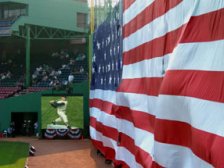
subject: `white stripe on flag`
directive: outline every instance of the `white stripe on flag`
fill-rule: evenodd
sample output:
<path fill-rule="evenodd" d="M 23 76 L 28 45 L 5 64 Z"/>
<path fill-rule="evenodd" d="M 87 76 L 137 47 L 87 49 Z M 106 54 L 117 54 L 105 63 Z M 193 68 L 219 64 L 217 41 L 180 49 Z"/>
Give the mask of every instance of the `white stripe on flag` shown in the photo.
<path fill-rule="evenodd" d="M 179 44 L 177 48 L 174 51 L 171 58 L 170 59 L 170 63 L 168 67 L 168 70 L 196 70 L 217 71 L 224 71 L 224 61 L 223 57 L 224 49 L 224 40 L 220 40 L 220 41 L 207 42 L 195 43 L 187 43 Z"/>
<path fill-rule="evenodd" d="M 164 75 L 164 70 L 166 70 L 168 65 L 169 55 L 169 54 L 163 57 L 158 57 L 147 60 L 146 60 L 132 64 L 126 65 L 123 66 L 122 79 L 131 79 L 136 78 L 153 77 L 163 77 Z M 164 66 L 163 64 L 164 62 Z"/>
<path fill-rule="evenodd" d="M 146 8 L 155 0 L 143 0 L 145 1 L 140 0 L 136 0 L 128 9 L 124 11 L 123 16 L 123 25 L 127 24 L 129 22 L 133 19 Z"/>
<path fill-rule="evenodd" d="M 90 99 L 101 99 L 101 100 L 110 102 L 114 104 L 116 104 L 116 94 L 118 94 L 114 91 L 108 90 L 94 89 L 96 90 L 90 90 Z"/>
<path fill-rule="evenodd" d="M 195 155 L 194 155 L 190 149 L 185 147 L 174 145 L 167 144 L 161 143 L 155 141 L 155 151 L 154 158 L 157 163 L 164 167 L 169 168 L 212 168 L 212 166 L 208 163 L 199 158 Z"/>
<path fill-rule="evenodd" d="M 216 102 L 199 99 L 190 97 L 176 96 L 164 95 L 160 95 L 159 98 L 158 105 L 158 109 L 156 117 L 161 119 L 179 121 L 184 122 L 189 124 L 193 127 L 203 131 L 208 132 L 219 135 L 223 137 L 224 137 L 224 121 L 223 123 L 224 115 L 224 104 Z"/>
<path fill-rule="evenodd" d="M 130 93 L 121 93 L 113 91 L 108 91 L 97 89 L 99 90 L 90 91 L 90 99 L 95 99 L 93 98 L 99 99 L 110 102 L 119 106 L 129 107 L 133 110 L 135 110 L 147 113 L 153 115 L 154 115 L 157 101 L 158 97 L 154 96 L 149 96 L 140 94 Z M 116 100 L 112 99 L 114 98 L 111 99 L 111 97 L 116 97 Z"/>
<path fill-rule="evenodd" d="M 126 149 L 123 147 L 119 147 L 117 146 L 117 142 L 110 138 L 106 137 L 99 132 L 94 128 L 90 126 L 90 134 L 92 139 L 98 141 L 102 142 L 105 147 L 109 147 L 115 150 L 115 159 L 123 161 L 131 167 L 136 168 L 142 168 L 142 166 L 138 163 L 136 162 L 135 157 L 135 156 Z"/>
<path fill-rule="evenodd" d="M 194 8 L 193 16 L 197 16 L 200 15 L 214 11 L 221 9 L 224 7 L 224 1 L 222 0 L 215 0 L 217 1 L 211 0 L 206 0 L 206 3 L 203 2 L 205 1 L 192 0 L 192 7 L 194 2 L 195 3 Z M 190 4 L 190 1 L 189 2 Z"/>

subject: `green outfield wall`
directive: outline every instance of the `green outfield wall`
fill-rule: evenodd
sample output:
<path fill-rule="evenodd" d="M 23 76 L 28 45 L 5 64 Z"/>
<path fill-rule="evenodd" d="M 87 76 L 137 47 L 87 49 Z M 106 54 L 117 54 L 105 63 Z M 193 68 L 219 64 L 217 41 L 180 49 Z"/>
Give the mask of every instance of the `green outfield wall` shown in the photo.
<path fill-rule="evenodd" d="M 13 97 L 1 100 L 0 101 L 0 131 L 1 131 L 8 128 L 11 121 L 11 113 L 14 112 L 37 112 L 38 114 L 39 125 L 41 125 L 41 118 L 40 120 L 41 114 L 41 96 L 45 94 L 49 94 L 56 95 L 64 94 L 67 92 L 63 91 L 46 91 L 42 92 L 32 93 L 20 96 Z M 89 102 L 89 85 L 88 80 L 84 82 L 79 84 L 74 84 L 73 88 L 73 92 L 72 95 L 83 95 L 84 101 L 84 108 L 83 106 L 84 112 L 84 135 L 86 136 L 88 135 L 89 123 L 89 110 L 88 106 Z"/>

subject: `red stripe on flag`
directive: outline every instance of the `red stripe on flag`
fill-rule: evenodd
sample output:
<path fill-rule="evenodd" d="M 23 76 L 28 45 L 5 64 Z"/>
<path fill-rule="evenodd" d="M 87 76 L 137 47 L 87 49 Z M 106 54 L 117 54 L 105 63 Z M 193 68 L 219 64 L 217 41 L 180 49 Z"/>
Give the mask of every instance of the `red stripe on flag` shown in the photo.
<path fill-rule="evenodd" d="M 127 79 L 123 79 L 117 90 L 119 92 L 126 92 L 131 93 L 144 94 L 154 96 L 158 96 L 161 84 L 163 80 L 163 77 L 154 77 L 150 78 L 143 78 Z"/>
<path fill-rule="evenodd" d="M 151 115 L 147 113 L 135 110 L 133 110 L 127 107 L 119 106 L 116 105 L 109 102 L 104 101 L 99 99 L 91 99 L 90 102 L 90 107 L 94 107 L 108 114 L 116 116 L 117 118 L 124 119 L 128 121 L 133 123 L 133 125 L 137 128 L 139 128 L 152 133 L 154 132 L 154 128 L 155 116 Z M 108 108 L 109 107 L 111 108 Z"/>
<path fill-rule="evenodd" d="M 209 71 L 187 70 L 170 70 L 172 71 L 167 71 L 161 87 L 160 94 L 173 95 L 186 96 L 198 98 L 208 100 L 220 102 L 224 102 L 224 86 L 223 88 L 224 82 L 224 72 L 222 71 Z"/>
<path fill-rule="evenodd" d="M 123 0 L 123 9 L 124 11 L 130 7 L 135 1 L 136 0 Z"/>
<path fill-rule="evenodd" d="M 155 39 L 149 42 L 143 44 L 129 51 L 123 53 L 123 64 L 126 65 L 138 62 L 144 60 L 162 56 L 172 52 L 176 45 L 181 41 L 181 43 L 194 42 L 198 42 L 213 41 L 217 40 L 224 39 L 224 33 L 223 29 L 224 25 L 224 9 L 223 9 L 212 12 L 203 15 L 192 17 L 187 25 L 188 26 L 184 25 L 183 26 L 175 30 L 170 32 L 163 36 Z M 217 18 L 219 19 L 214 19 Z"/>
<path fill-rule="evenodd" d="M 182 38 L 181 43 L 198 42 L 214 41 L 217 40 L 224 39 L 224 29 L 223 31 L 224 25 L 224 9 L 221 9 L 219 10 L 201 15 L 200 16 L 192 17 L 189 22 Z"/>
<path fill-rule="evenodd" d="M 133 33 L 147 24 L 151 22 L 155 19 L 161 16 L 171 9 L 179 4 L 183 0 L 155 0 L 153 3 L 146 8 L 131 21 L 123 27 L 123 33 L 124 37 L 126 37 Z M 155 9 L 157 10 L 154 10 Z"/>
<path fill-rule="evenodd" d="M 150 155 L 148 153 L 137 146 L 135 144 L 134 140 L 130 137 L 124 134 L 113 128 L 106 126 L 96 120 L 95 118 L 91 117 L 90 120 L 91 120 L 91 124 L 90 125 L 103 134 L 103 135 L 112 139 L 115 141 L 118 141 L 119 139 L 119 145 L 117 145 L 125 148 L 135 156 L 137 162 L 141 164 L 142 165 L 146 168 L 150 168 L 152 164 L 152 159 Z M 115 133 L 114 129 L 115 130 L 117 131 Z"/>
<path fill-rule="evenodd" d="M 111 148 L 107 147 L 105 147 L 101 141 L 97 141 L 93 139 L 91 139 L 92 142 L 94 146 L 104 154 L 105 158 L 105 159 L 112 160 L 114 164 L 115 168 L 117 166 L 122 166 L 122 168 L 129 168 L 129 167 L 125 162 L 118 160 L 115 159 L 115 150 Z"/>
<path fill-rule="evenodd" d="M 89 104 L 90 108 L 94 107 L 100 109 L 100 110 L 105 112 L 106 113 L 111 115 L 115 115 L 114 111 L 112 111 L 113 106 L 117 106 L 116 105 L 110 102 L 99 99 L 93 98 L 95 99 L 90 99 L 90 103 Z"/>
<path fill-rule="evenodd" d="M 105 126 L 101 123 L 97 121 L 94 117 L 90 117 L 90 125 L 95 128 L 95 129 L 103 134 L 103 135 L 116 141 L 118 140 L 119 134 L 118 130 L 114 128 L 107 126 Z"/>
<path fill-rule="evenodd" d="M 177 44 L 185 27 L 186 26 L 182 26 L 182 27 L 170 32 L 163 36 L 155 39 L 149 42 L 143 44 L 127 52 L 124 52 L 123 55 L 123 64 L 126 65 L 138 62 L 145 60 L 150 59 L 157 57 L 160 57 L 172 52 Z"/>
<path fill-rule="evenodd" d="M 104 146 L 102 142 L 94 140 L 95 139 L 91 139 L 92 142 L 95 147 L 100 150 L 100 151 L 105 157 L 105 159 L 112 160 L 114 161 L 115 157 L 115 150 L 111 148 L 107 147 Z"/>
<path fill-rule="evenodd" d="M 163 167 L 154 161 L 153 162 L 152 167 L 150 168 L 165 168 Z"/>
<path fill-rule="evenodd" d="M 117 110 L 116 108 L 116 117 L 122 119 L 124 119 L 133 123 L 136 128 L 139 128 L 152 133 L 154 132 L 154 128 L 155 116 L 142 112 L 138 111 L 131 110 L 130 108 L 119 106 Z"/>
<path fill-rule="evenodd" d="M 151 168 L 152 164 L 152 157 L 146 152 L 140 148 L 136 146 L 135 147 L 135 143 L 133 139 L 126 135 L 122 133 L 120 133 L 120 146 L 123 146 L 128 149 L 131 153 L 135 155 L 136 161 L 141 164 L 144 168 Z"/>
<path fill-rule="evenodd" d="M 193 152 L 195 154 L 202 159 L 213 165 L 213 166 L 218 168 L 222 168 L 224 164 L 223 154 L 224 148 L 224 138 L 217 135 L 206 132 L 192 127 L 189 124 L 182 122 L 166 120 L 156 119 L 156 127 L 155 140 L 162 143 L 172 144 L 177 145 L 184 146 L 190 148 Z"/>

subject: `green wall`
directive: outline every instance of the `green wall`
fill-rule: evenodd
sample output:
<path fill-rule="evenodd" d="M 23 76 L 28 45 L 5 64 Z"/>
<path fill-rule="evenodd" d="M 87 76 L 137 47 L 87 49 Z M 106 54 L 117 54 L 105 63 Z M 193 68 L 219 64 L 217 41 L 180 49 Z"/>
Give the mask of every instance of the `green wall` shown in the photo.
<path fill-rule="evenodd" d="M 45 92 L 32 93 L 20 96 L 8 98 L 6 99 L 0 100 L 0 132 L 4 129 L 8 128 L 11 120 L 11 112 L 36 112 L 38 113 L 39 125 L 41 125 L 40 120 L 41 122 L 40 116 L 41 118 L 41 95 L 44 94 L 52 94 L 52 91 L 43 91 Z M 73 94 L 82 94 L 84 97 L 84 135 L 88 137 L 89 123 L 89 105 L 88 107 L 89 101 L 89 91 L 88 80 L 84 82 L 79 84 L 74 84 L 73 90 Z M 63 91 L 54 91 L 53 94 L 65 94 L 65 92 Z"/>
<path fill-rule="evenodd" d="M 36 112 L 40 113 L 40 93 L 32 93 L 34 94 L 29 94 L 22 96 L 14 97 L 6 99 L 0 100 L 0 130 L 2 130 L 8 128 L 11 120 L 11 112 Z"/>

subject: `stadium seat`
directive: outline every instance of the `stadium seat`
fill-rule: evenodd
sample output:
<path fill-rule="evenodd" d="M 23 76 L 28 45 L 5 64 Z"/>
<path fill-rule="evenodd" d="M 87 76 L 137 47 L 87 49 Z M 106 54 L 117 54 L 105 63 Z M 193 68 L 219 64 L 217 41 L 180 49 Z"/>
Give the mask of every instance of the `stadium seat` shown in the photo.
<path fill-rule="evenodd" d="M 2 99 L 12 96 L 16 93 L 20 91 L 22 89 L 19 87 L 0 87 L 0 99 Z"/>

